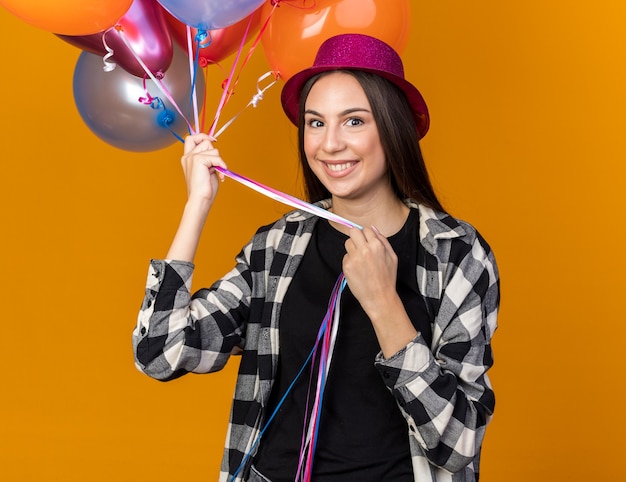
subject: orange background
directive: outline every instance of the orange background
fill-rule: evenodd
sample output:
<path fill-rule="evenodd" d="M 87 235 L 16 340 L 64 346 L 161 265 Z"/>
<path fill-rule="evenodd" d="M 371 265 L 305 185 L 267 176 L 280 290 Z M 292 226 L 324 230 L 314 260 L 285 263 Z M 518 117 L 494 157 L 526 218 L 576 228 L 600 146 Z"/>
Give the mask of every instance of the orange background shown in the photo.
<path fill-rule="evenodd" d="M 623 386 L 625 324 L 624 241 L 626 72 L 625 1 L 617 0 L 547 2 L 543 0 L 469 2 L 426 0 L 412 2 L 412 32 L 404 56 L 408 77 L 420 87 L 432 112 L 432 127 L 422 146 L 443 202 L 453 214 L 473 222 L 493 246 L 501 269 L 503 297 L 500 326 L 494 341 L 496 365 L 491 374 L 498 398 L 496 414 L 484 444 L 482 482 L 624 480 L 620 461 L 626 449 Z M 164 257 L 186 195 L 179 167 L 180 145 L 147 154 L 128 153 L 104 144 L 81 122 L 72 97 L 72 73 L 80 51 L 0 10 L 1 116 L 0 208 L 2 229 L 1 320 L 0 479 L 10 481 L 55 481 L 216 480 L 237 363 L 210 377 L 192 376 L 164 384 L 149 379 L 134 369 L 130 338 L 142 295 L 149 257 Z M 232 169 L 281 190 L 301 196 L 295 158 L 295 132 L 282 115 L 275 86 L 256 109 L 248 109 L 220 139 L 219 148 Z M 285 207 L 231 181 L 225 181 L 202 243 L 195 286 L 206 285 L 229 268 L 234 256 L 258 226 L 280 216 Z M 259 49 L 245 71 L 226 118 L 247 103 L 257 77 L 269 69 Z M 214 113 L 223 74 L 216 69 L 209 82 L 209 114 Z"/>

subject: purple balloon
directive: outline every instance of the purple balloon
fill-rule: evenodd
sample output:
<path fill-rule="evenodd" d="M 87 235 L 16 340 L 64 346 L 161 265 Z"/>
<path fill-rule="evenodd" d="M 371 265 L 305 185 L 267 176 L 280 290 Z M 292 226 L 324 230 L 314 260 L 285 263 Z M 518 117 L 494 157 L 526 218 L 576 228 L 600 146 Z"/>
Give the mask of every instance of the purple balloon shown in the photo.
<path fill-rule="evenodd" d="M 189 132 L 185 121 L 178 113 L 174 105 L 168 101 L 152 80 L 147 80 L 146 85 L 150 96 L 161 99 L 161 106 L 155 101 L 152 106 L 139 101 L 139 97 L 147 97 L 143 85 L 143 80 L 121 69 L 105 72 L 102 68 L 102 61 L 100 57 L 88 52 L 81 52 L 74 71 L 73 86 L 75 104 L 84 122 L 94 134 L 107 143 L 122 150 L 141 152 L 154 151 L 168 146 L 176 142 L 177 138 L 172 131 L 182 138 Z M 187 119 L 193 124 L 191 102 L 190 103 L 192 89 L 187 54 L 181 49 L 175 46 L 172 64 L 163 78 L 163 83 Z M 202 99 L 205 86 L 203 73 L 199 69 L 196 80 L 198 99 Z"/>
<path fill-rule="evenodd" d="M 173 57 L 173 44 L 165 18 L 165 14 L 159 5 L 152 0 L 134 0 L 126 14 L 119 21 L 124 36 L 132 48 L 131 52 L 118 33 L 114 28 L 98 33 L 82 36 L 56 35 L 61 39 L 81 49 L 103 57 L 108 53 L 104 45 L 103 38 L 114 53 L 107 61 L 117 64 L 129 73 L 139 77 L 146 75 L 145 71 L 133 54 L 134 51 L 153 74 L 160 72 L 165 73 L 169 67 Z"/>

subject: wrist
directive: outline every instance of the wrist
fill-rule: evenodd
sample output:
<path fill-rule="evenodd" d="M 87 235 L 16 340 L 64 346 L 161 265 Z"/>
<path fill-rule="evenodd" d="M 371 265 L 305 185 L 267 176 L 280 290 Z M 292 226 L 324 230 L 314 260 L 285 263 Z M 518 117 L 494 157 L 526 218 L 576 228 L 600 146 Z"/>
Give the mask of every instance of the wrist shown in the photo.
<path fill-rule="evenodd" d="M 185 205 L 185 212 L 189 211 L 194 212 L 208 213 L 212 206 L 214 199 L 203 196 L 195 195 L 190 195 Z"/>
<path fill-rule="evenodd" d="M 376 304 L 376 308 L 368 310 L 366 312 L 371 321 L 382 351 L 385 358 L 389 358 L 402 349 L 416 337 L 418 333 L 410 319 L 399 296 L 395 293 L 394 297 Z"/>

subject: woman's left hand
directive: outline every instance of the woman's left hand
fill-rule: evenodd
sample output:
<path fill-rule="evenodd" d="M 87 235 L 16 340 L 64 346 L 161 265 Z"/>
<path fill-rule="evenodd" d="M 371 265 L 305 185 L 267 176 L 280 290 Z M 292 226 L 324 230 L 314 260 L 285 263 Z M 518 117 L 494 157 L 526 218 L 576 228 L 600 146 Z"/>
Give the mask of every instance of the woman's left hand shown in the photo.
<path fill-rule="evenodd" d="M 359 230 L 355 228 L 350 230 L 350 237 L 345 244 L 347 253 L 343 260 L 343 271 L 349 287 L 371 321 L 384 356 L 388 358 L 406 346 L 418 334 L 412 323 L 396 290 L 398 259 L 389 242 L 375 227 Z"/>
<path fill-rule="evenodd" d="M 343 260 L 343 271 L 350 289 L 368 315 L 374 310 L 382 306 L 384 300 L 396 295 L 396 284 L 398 260 L 396 254 L 388 241 L 375 227 L 361 229 L 354 228 L 349 231 L 350 238 L 345 242 L 346 254 Z"/>

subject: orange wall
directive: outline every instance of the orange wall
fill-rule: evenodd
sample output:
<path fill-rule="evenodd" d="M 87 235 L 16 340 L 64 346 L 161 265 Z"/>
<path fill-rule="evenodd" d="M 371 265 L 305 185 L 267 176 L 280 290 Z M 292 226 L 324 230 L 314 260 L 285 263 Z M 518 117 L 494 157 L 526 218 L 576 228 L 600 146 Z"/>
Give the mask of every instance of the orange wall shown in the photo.
<path fill-rule="evenodd" d="M 413 0 L 413 29 L 405 55 L 408 77 L 418 84 L 432 109 L 432 129 L 422 144 L 438 190 L 451 212 L 476 224 L 496 250 L 503 280 L 502 314 L 494 345 L 496 362 L 492 377 L 498 399 L 497 413 L 487 436 L 482 470 L 484 482 L 618 480 L 623 474 L 619 462 L 625 450 L 622 384 L 625 330 L 623 241 L 626 230 L 623 218 L 626 146 L 623 133 L 626 104 L 626 38 L 623 33 L 626 5 L 622 0 L 547 2 L 543 0 L 462 2 Z M 74 105 L 71 82 L 78 50 L 0 10 L 2 153 L 0 173 L 2 331 L 0 353 L 3 369 L 0 403 L 0 480 L 81 482 L 191 479 L 216 480 L 236 365 L 210 377 L 190 376 L 164 385 L 140 374 L 133 366 L 130 336 L 141 299 L 148 258 L 164 256 L 184 200 L 178 145 L 150 154 L 129 153 L 104 144 L 83 125 Z M 249 110 L 220 138 L 219 147 L 231 168 L 276 188 L 299 195 L 295 163 L 295 132 L 281 114 L 276 87 L 255 110 Z M 231 181 L 225 181 L 202 244 L 195 285 L 206 284 L 229 268 L 233 256 L 259 225 L 278 217 L 285 208 Z M 248 101 L 256 78 L 268 69 L 260 50 L 244 73 L 230 115 Z M 209 82 L 209 112 L 213 114 L 223 74 L 215 69 Z"/>

